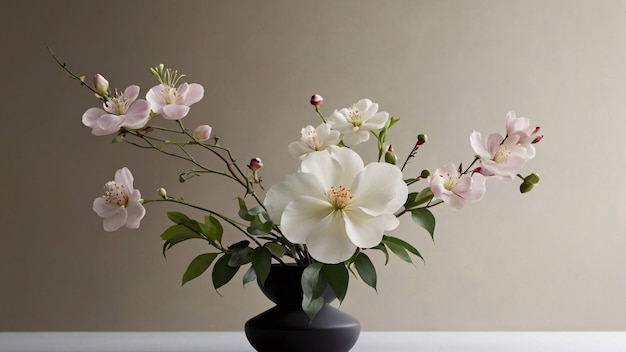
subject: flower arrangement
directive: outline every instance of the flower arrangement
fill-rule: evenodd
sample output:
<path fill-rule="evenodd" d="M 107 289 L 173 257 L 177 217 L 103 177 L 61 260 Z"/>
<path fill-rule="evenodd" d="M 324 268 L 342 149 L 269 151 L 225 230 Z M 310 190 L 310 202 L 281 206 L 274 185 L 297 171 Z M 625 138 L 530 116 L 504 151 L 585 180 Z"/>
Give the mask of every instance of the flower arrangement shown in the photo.
<path fill-rule="evenodd" d="M 73 78 L 89 89 L 103 105 L 83 112 L 82 121 L 97 136 L 114 135 L 114 141 L 158 152 L 166 156 L 187 161 L 191 168 L 178 174 L 180 183 L 204 174 L 217 174 L 242 187 L 237 199 L 237 217 L 232 217 L 170 195 L 160 188 L 155 199 L 143 199 L 139 190 L 134 188 L 132 172 L 126 167 L 116 170 L 114 180 L 105 183 L 105 194 L 93 201 L 93 210 L 101 217 L 105 231 L 114 231 L 122 227 L 137 229 L 145 213 L 145 205 L 156 202 L 167 202 L 204 211 L 207 215 L 198 221 L 176 210 L 166 214 L 173 224 L 161 234 L 164 255 L 174 246 L 189 240 L 204 241 L 213 249 L 193 259 L 182 277 L 183 284 L 203 274 L 212 265 L 212 283 L 216 290 L 229 282 L 241 268 L 247 267 L 243 280 L 244 284 L 256 280 L 263 285 L 273 264 L 307 265 L 302 276 L 303 298 L 302 307 L 312 320 L 323 304 L 322 291 L 329 285 L 341 302 L 346 297 L 350 273 L 376 289 L 376 269 L 366 252 L 375 250 L 384 252 L 387 264 L 390 252 L 406 262 L 412 262 L 411 254 L 423 260 L 418 250 L 407 242 L 388 233 L 399 225 L 399 218 L 408 213 L 414 222 L 434 236 L 435 218 L 430 209 L 442 203 L 459 210 L 467 203 L 481 200 L 486 191 L 486 179 L 510 182 L 516 178 L 521 179 L 520 192 L 529 192 L 539 180 L 537 175 L 522 176 L 519 172 L 526 162 L 535 156 L 535 145 L 543 138 L 538 127 L 532 126 L 528 119 L 509 112 L 506 116 L 506 134 L 491 133 L 485 138 L 476 130 L 470 134 L 470 145 L 474 152 L 470 164 L 464 168 L 450 162 L 432 173 L 425 169 L 417 176 L 403 177 L 406 164 L 427 141 L 426 135 L 418 134 L 415 144 L 402 165 L 388 139 L 388 132 L 400 120 L 379 109 L 379 105 L 368 99 L 362 99 L 349 107 L 335 110 L 327 116 L 321 112 L 323 97 L 314 94 L 310 101 L 322 122 L 317 126 L 311 125 L 302 128 L 300 139 L 288 145 L 289 153 L 301 160 L 300 168 L 266 191 L 259 174 L 264 166 L 260 157 L 252 158 L 247 165 L 239 164 L 229 148 L 223 146 L 217 137 L 212 137 L 212 128 L 204 123 L 191 130 L 184 126 L 192 105 L 203 99 L 204 87 L 196 83 L 180 83 L 184 75 L 161 65 L 150 69 L 157 82 L 146 94 L 145 99 L 139 99 L 140 88 L 132 84 L 122 91 L 111 89 L 107 80 L 100 73 L 94 76 L 93 85 L 86 84 L 85 77 L 75 74 L 51 52 L 58 64 Z M 365 165 L 361 156 L 351 148 L 373 139 L 377 142 L 377 161 Z M 204 165 L 194 154 L 200 152 L 209 154 L 221 161 L 222 168 L 216 169 Z M 245 240 L 233 241 L 222 224 L 244 236 Z M 409 191 L 420 183 L 424 184 L 419 191 Z"/>

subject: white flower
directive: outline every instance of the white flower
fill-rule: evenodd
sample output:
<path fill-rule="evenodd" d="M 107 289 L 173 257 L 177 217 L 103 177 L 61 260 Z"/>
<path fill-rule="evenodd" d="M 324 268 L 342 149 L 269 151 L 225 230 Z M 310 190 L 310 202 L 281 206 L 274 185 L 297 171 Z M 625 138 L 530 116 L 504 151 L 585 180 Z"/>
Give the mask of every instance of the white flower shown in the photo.
<path fill-rule="evenodd" d="M 204 89 L 202 85 L 195 83 L 190 84 L 184 83 L 177 88 L 171 87 L 161 84 L 151 88 L 146 95 L 146 99 L 150 103 L 150 107 L 155 113 L 160 114 L 166 119 L 171 120 L 175 120 L 183 118 L 188 114 L 191 105 L 201 100 L 204 95 Z"/>
<path fill-rule="evenodd" d="M 486 190 L 485 185 L 486 177 L 479 173 L 475 173 L 471 176 L 467 174 L 461 176 L 458 169 L 451 162 L 445 166 L 436 170 L 430 179 L 430 188 L 435 198 L 441 199 L 448 204 L 454 209 L 462 209 L 467 201 L 475 202 L 482 199 Z"/>
<path fill-rule="evenodd" d="M 116 171 L 114 181 L 110 181 L 105 184 L 106 191 L 104 196 L 96 198 L 93 203 L 93 209 L 100 217 L 104 218 L 103 226 L 106 231 L 114 231 L 125 225 L 128 228 L 135 229 L 139 227 L 141 219 L 145 216 L 145 209 L 140 202 L 141 196 L 139 189 L 133 189 L 134 177 L 127 167 L 125 167 Z"/>
<path fill-rule="evenodd" d="M 313 258 L 324 263 L 339 263 L 350 258 L 357 248 L 370 248 L 380 244 L 384 231 L 393 230 L 400 223 L 393 213 L 403 205 L 407 198 L 408 190 L 400 170 L 395 166 L 385 163 L 371 163 L 365 166 L 357 153 L 348 148 L 338 148 L 334 153 L 310 153 L 303 160 L 299 172 L 289 176 L 282 182 L 270 188 L 264 202 L 270 216 L 274 221 L 279 222 L 286 238 L 294 243 L 306 244 L 309 252 Z"/>
<path fill-rule="evenodd" d="M 362 99 L 349 108 L 344 108 L 338 111 L 336 109 L 333 114 L 328 117 L 328 124 L 334 129 L 339 131 L 344 144 L 350 148 L 360 143 L 368 140 L 370 136 L 370 131 L 383 128 L 389 117 L 388 112 L 378 112 L 378 104 L 374 103 L 368 99 Z"/>
<path fill-rule="evenodd" d="M 288 149 L 292 156 L 302 158 L 311 152 L 325 150 L 337 146 L 340 140 L 340 133 L 337 131 L 333 131 L 328 124 L 322 123 L 316 129 L 311 125 L 304 127 L 301 131 L 301 140 L 289 144 Z"/>
<path fill-rule="evenodd" d="M 144 127 L 149 119 L 150 108 L 147 102 L 141 99 L 137 99 L 140 89 L 137 85 L 131 85 L 125 89 L 123 93 L 116 92 L 113 97 L 109 97 L 107 101 L 103 103 L 103 109 L 94 107 L 87 110 L 82 117 L 82 121 L 85 126 L 92 128 L 92 134 L 99 136 L 106 135 L 118 132 L 121 127 L 126 127 L 132 129 L 138 129 Z"/>

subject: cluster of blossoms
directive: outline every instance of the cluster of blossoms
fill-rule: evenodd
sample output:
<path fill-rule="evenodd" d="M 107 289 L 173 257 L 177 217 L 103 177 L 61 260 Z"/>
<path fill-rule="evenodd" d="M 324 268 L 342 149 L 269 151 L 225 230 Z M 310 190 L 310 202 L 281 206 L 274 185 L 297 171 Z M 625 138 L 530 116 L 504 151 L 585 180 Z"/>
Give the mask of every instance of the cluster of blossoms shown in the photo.
<path fill-rule="evenodd" d="M 138 147 L 155 150 L 168 156 L 186 160 L 192 164 L 192 168 L 178 176 L 181 182 L 203 174 L 216 174 L 242 185 L 243 193 L 239 198 L 239 221 L 204 207 L 185 202 L 182 197 L 172 197 L 163 189 L 158 189 L 158 199 L 145 200 L 133 185 L 133 174 L 125 167 L 118 170 L 113 181 L 105 184 L 105 195 L 93 201 L 93 210 L 104 219 L 104 230 L 113 232 L 121 227 L 138 228 L 145 213 L 144 204 L 152 202 L 170 202 L 206 211 L 205 221 L 196 221 L 179 212 L 169 212 L 168 217 L 175 223 L 162 234 L 164 252 L 179 243 L 192 239 L 206 240 L 216 251 L 202 254 L 192 261 L 183 278 L 184 283 L 200 275 L 213 263 L 213 284 L 216 289 L 228 282 L 242 265 L 250 264 L 243 283 L 258 279 L 262 284 L 269 273 L 270 262 L 284 264 L 283 257 L 290 257 L 295 263 L 312 267 L 316 274 L 306 276 L 310 281 L 304 294 L 310 300 L 322 299 L 309 288 L 328 282 L 341 301 L 345 295 L 351 265 L 364 281 L 374 288 L 376 284 L 375 271 L 365 249 L 381 250 L 388 256 L 389 251 L 411 263 L 409 255 L 422 256 L 411 244 L 388 234 L 400 224 L 399 218 L 406 213 L 433 236 L 435 219 L 429 208 L 444 203 L 457 210 L 484 197 L 488 177 L 510 182 L 517 177 L 522 180 L 520 190 L 527 193 L 540 179 L 535 175 L 522 176 L 518 173 L 527 161 L 535 157 L 535 144 L 542 140 L 539 127 L 532 126 L 529 120 L 510 111 L 506 116 L 506 135 L 490 134 L 484 139 L 476 130 L 470 134 L 470 144 L 474 152 L 472 163 L 464 169 L 451 162 L 431 172 L 425 169 L 415 177 L 405 178 L 403 172 L 407 163 L 427 141 L 426 135 L 420 133 L 402 166 L 396 165 L 398 158 L 388 139 L 388 131 L 399 121 L 369 99 L 361 99 L 350 107 L 338 109 L 326 117 L 320 110 L 324 98 L 315 94 L 310 101 L 322 121 L 318 126 L 308 125 L 302 128 L 300 139 L 288 145 L 289 154 L 301 161 L 300 169 L 266 191 L 259 175 L 264 164 L 259 157 L 252 158 L 246 167 L 239 167 L 230 150 L 220 145 L 210 126 L 203 124 L 192 130 L 185 128 L 182 121 L 188 114 L 191 106 L 203 98 L 204 88 L 198 83 L 178 83 L 184 75 L 160 65 L 150 70 L 159 83 L 148 90 L 145 99 L 138 99 L 140 88 L 132 84 L 122 92 L 110 90 L 108 81 L 98 73 L 91 87 L 59 62 L 63 69 L 103 101 L 103 106 L 90 108 L 83 114 L 82 121 L 97 136 L 115 134 L 115 139 Z M 369 141 L 373 136 L 377 142 L 378 160 L 366 165 L 353 147 Z M 188 148 L 196 148 L 212 154 L 223 162 L 223 170 L 202 165 Z M 228 223 L 248 239 L 230 244 L 224 244 L 222 222 Z M 178 128 L 166 128 L 154 124 L 158 117 L 176 124 Z M 412 192 L 408 189 L 423 179 L 428 184 L 419 191 Z M 304 305 L 303 309 L 312 317 L 318 309 Z M 257 205 L 249 209 L 245 200 L 252 200 Z M 323 275 L 338 275 L 339 280 Z M 325 264 L 333 269 L 320 270 Z"/>

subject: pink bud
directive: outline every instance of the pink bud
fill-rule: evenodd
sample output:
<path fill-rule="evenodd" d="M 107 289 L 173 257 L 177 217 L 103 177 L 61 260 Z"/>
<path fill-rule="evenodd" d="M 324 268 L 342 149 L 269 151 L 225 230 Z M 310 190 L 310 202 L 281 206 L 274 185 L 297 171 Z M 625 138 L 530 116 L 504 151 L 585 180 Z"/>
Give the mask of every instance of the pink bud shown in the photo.
<path fill-rule="evenodd" d="M 93 79 L 95 91 L 101 95 L 107 95 L 109 87 L 109 83 L 102 75 L 98 74 L 96 74 Z"/>
<path fill-rule="evenodd" d="M 256 171 L 262 168 L 263 166 L 263 165 L 262 161 L 259 157 L 251 159 L 251 160 L 248 166 L 251 170 Z"/>
<path fill-rule="evenodd" d="M 317 94 L 314 94 L 311 98 L 310 103 L 314 106 L 318 106 L 323 104 L 323 97 Z"/>
<path fill-rule="evenodd" d="M 540 142 L 543 138 L 544 136 L 542 135 L 540 136 L 538 136 L 530 143 L 534 144 Z"/>
<path fill-rule="evenodd" d="M 194 137 L 201 141 L 205 141 L 209 139 L 211 135 L 212 129 L 209 125 L 200 125 L 195 128 L 193 135 Z"/>

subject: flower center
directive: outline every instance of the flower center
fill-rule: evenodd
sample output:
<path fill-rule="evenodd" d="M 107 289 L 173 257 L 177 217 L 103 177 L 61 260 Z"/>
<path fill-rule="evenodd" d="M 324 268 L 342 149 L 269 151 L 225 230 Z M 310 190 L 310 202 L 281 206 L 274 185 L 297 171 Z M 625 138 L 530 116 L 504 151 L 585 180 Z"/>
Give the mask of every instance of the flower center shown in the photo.
<path fill-rule="evenodd" d="M 363 123 L 363 112 L 359 109 L 354 106 L 349 109 L 348 117 L 348 121 L 353 125 L 355 129 L 358 129 Z"/>
<path fill-rule="evenodd" d="M 324 147 L 320 145 L 317 133 L 314 129 L 309 131 L 308 130 L 308 135 L 306 137 L 306 143 L 309 148 L 313 150 L 318 151 L 324 150 Z"/>
<path fill-rule="evenodd" d="M 339 187 L 332 186 L 329 191 L 325 194 L 330 203 L 332 204 L 335 209 L 339 210 L 343 209 L 353 200 L 353 196 L 351 194 L 350 189 L 342 186 L 337 186 Z"/>
<path fill-rule="evenodd" d="M 109 112 L 110 112 L 116 115 L 124 115 L 127 111 L 131 103 L 129 99 L 125 98 L 123 94 L 116 91 L 114 97 L 110 98 L 108 102 L 109 106 Z"/>
<path fill-rule="evenodd" d="M 160 91 L 163 98 L 166 102 L 167 104 L 171 104 L 177 101 L 178 92 L 176 88 L 166 88 Z"/>
<path fill-rule="evenodd" d="M 124 185 L 120 185 L 114 181 L 110 181 L 105 184 L 106 191 L 104 197 L 107 202 L 114 205 L 127 207 L 128 202 L 128 194 L 126 189 Z"/>
<path fill-rule="evenodd" d="M 500 147 L 493 157 L 492 160 L 496 162 L 497 163 L 503 163 L 507 162 L 509 157 L 510 153 L 504 145 L 501 145 Z"/>
<path fill-rule="evenodd" d="M 458 179 L 450 174 L 449 173 L 444 176 L 445 175 L 442 175 L 440 176 L 444 178 L 444 188 L 449 191 L 455 188 L 458 182 Z"/>

